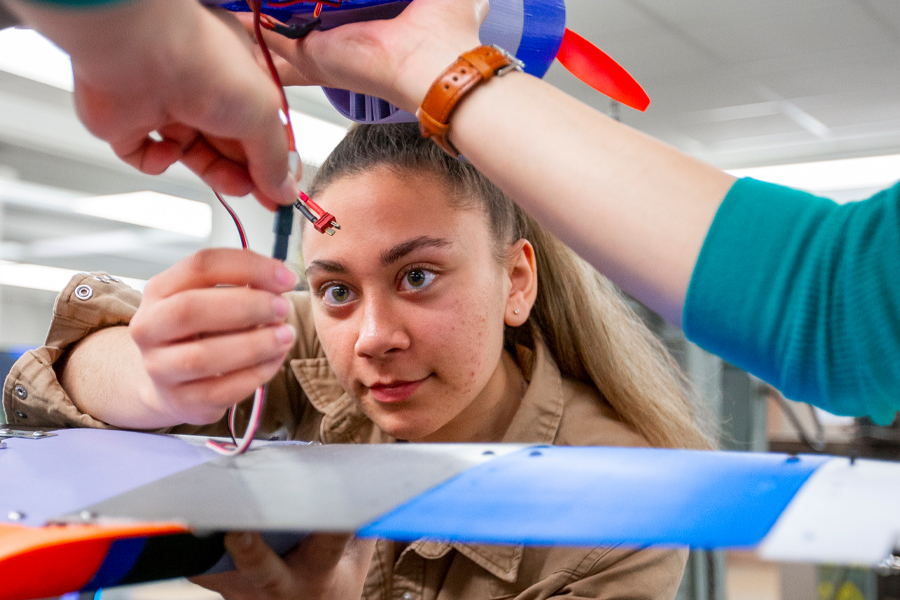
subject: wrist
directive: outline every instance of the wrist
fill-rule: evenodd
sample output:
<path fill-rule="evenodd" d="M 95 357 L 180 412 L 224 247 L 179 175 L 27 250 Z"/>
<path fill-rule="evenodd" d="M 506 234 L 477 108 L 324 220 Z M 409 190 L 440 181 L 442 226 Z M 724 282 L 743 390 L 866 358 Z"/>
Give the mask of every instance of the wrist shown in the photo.
<path fill-rule="evenodd" d="M 451 120 L 460 104 L 465 102 L 473 93 L 496 77 L 501 77 L 513 71 L 521 71 L 524 65 L 511 54 L 496 46 L 481 45 L 463 54 L 435 80 L 416 113 L 419 122 L 422 136 L 431 139 L 451 156 L 459 158 L 461 153 L 449 138 L 451 127 Z"/>
<path fill-rule="evenodd" d="M 463 39 L 447 44 L 428 52 L 414 52 L 401 66 L 398 72 L 395 88 L 398 93 L 398 103 L 394 102 L 398 107 L 411 113 L 415 114 L 435 80 L 464 53 L 479 46 L 480 42 L 476 36 L 471 39 Z"/>

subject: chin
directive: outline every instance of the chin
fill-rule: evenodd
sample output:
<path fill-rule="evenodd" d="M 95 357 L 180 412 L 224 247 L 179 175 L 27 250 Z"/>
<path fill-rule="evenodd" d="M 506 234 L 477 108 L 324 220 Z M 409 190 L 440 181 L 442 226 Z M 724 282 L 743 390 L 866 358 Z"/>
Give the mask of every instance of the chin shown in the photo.
<path fill-rule="evenodd" d="M 373 418 L 373 422 L 383 431 L 388 435 L 398 440 L 408 441 L 413 442 L 421 440 L 431 435 L 436 431 L 434 427 L 423 426 L 421 423 L 411 423 L 407 420 L 394 416 L 389 417 Z"/>
<path fill-rule="evenodd" d="M 429 435 L 430 431 L 424 431 L 419 428 L 407 426 L 399 426 L 395 427 L 380 427 L 383 431 L 392 437 L 398 440 L 413 442 L 416 442 Z"/>
<path fill-rule="evenodd" d="M 434 435 L 447 424 L 439 415 L 432 415 L 438 418 L 429 418 L 430 411 L 420 405 L 403 403 L 394 405 L 382 405 L 367 395 L 359 400 L 363 413 L 382 431 L 395 439 L 413 442 L 422 441 Z"/>

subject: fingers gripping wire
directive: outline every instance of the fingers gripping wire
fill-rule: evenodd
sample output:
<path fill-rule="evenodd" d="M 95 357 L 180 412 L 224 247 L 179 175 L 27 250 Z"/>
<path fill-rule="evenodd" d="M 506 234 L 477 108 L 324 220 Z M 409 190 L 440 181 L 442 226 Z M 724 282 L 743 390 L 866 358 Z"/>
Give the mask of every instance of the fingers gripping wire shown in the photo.
<path fill-rule="evenodd" d="M 234 456 L 241 454 L 249 448 L 255 435 L 260 423 L 268 385 L 263 385 L 256 390 L 247 427 L 243 437 L 238 441 L 236 434 L 236 420 L 237 404 L 227 411 L 228 427 L 232 442 L 219 442 L 212 439 L 207 442 L 208 447 L 223 455 Z M 270 17 L 261 15 L 261 0 L 249 0 L 254 16 L 254 29 L 258 43 L 274 80 L 281 92 L 282 106 L 281 114 L 289 141 L 289 155 L 291 162 L 291 170 L 295 172 L 299 159 L 291 124 L 288 103 L 275 66 L 262 34 L 263 23 L 266 22 L 266 28 L 278 31 L 275 27 L 282 25 Z M 301 192 L 294 206 L 311 222 L 317 231 L 333 235 L 340 227 L 333 215 L 323 210 L 305 194 Z M 287 255 L 288 244 L 293 222 L 293 206 L 284 206 L 277 209 L 275 223 L 275 245 L 272 256 L 284 261 Z M 244 228 L 238 216 L 228 204 L 219 194 L 214 194 L 232 218 L 239 233 L 242 248 L 247 249 L 248 245 Z M 315 15 L 317 20 L 323 4 L 340 6 L 340 3 L 319 2 L 316 8 Z M 300 31 L 299 37 L 305 35 L 319 24 L 315 22 L 308 24 L 306 32 Z"/>
<path fill-rule="evenodd" d="M 276 32 L 290 39 L 301 39 L 323 24 L 320 17 L 324 6 L 336 8 L 341 6 L 343 0 L 270 0 L 264 4 L 269 9 L 283 9 L 302 4 L 309 4 L 314 3 L 313 20 L 303 23 L 297 23 L 285 24 L 268 15 L 262 15 L 261 20 L 262 27 Z M 292 21 L 297 20 L 296 16 Z"/>
<path fill-rule="evenodd" d="M 264 15 L 262 25 L 266 29 L 271 30 L 289 39 L 296 40 L 306 37 L 309 33 L 317 28 L 322 23 L 321 19 L 316 18 L 310 22 L 287 25 L 280 22 L 271 17 Z"/>

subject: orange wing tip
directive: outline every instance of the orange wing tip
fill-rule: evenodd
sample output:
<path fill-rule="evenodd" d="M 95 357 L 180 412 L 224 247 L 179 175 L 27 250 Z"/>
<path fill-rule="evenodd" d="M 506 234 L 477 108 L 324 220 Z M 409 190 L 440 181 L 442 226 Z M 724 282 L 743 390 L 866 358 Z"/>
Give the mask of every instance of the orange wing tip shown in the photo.
<path fill-rule="evenodd" d="M 90 582 L 104 561 L 113 542 L 118 539 L 141 537 L 149 537 L 190 532 L 187 527 L 179 523 L 122 523 L 111 523 L 67 525 L 54 525 L 37 528 L 0 524 L 0 600 L 27 600 L 57 596 L 83 588 Z"/>
<path fill-rule="evenodd" d="M 609 56 L 590 42 L 566 28 L 557 58 L 563 66 L 584 83 L 615 100 L 640 111 L 645 111 L 650 103 L 650 98 L 639 84 L 625 69 Z"/>

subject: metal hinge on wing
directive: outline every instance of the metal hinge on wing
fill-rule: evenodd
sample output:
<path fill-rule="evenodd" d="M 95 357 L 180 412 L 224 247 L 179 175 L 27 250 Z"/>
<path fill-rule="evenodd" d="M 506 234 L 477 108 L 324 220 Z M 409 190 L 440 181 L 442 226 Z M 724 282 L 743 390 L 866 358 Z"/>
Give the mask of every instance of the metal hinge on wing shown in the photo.
<path fill-rule="evenodd" d="M 4 440 L 10 438 L 37 439 L 41 439 L 55 436 L 58 434 L 40 430 L 20 430 L 3 427 L 0 427 L 0 450 L 6 447 Z"/>

